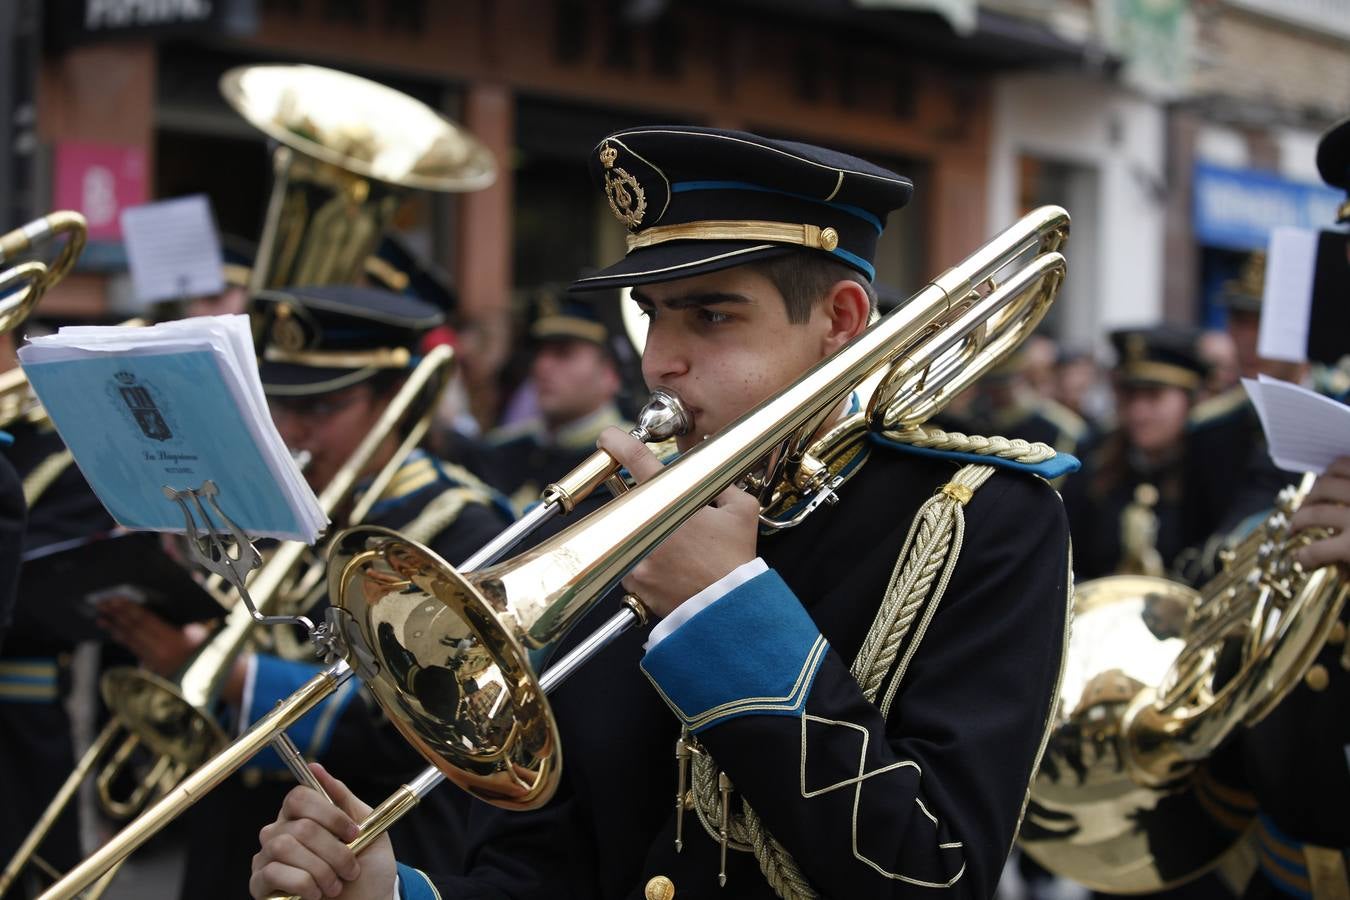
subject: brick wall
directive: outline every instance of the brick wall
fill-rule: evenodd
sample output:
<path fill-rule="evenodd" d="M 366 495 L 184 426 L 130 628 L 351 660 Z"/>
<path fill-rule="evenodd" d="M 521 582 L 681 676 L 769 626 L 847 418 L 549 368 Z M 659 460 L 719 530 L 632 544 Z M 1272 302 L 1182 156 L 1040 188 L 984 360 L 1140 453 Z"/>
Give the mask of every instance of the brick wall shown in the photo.
<path fill-rule="evenodd" d="M 1200 98 L 1242 101 L 1277 114 L 1286 121 L 1322 124 L 1350 114 L 1350 41 L 1289 25 L 1223 4 L 1210 4 L 1201 18 L 1197 36 L 1198 63 L 1194 80 L 1194 94 Z"/>

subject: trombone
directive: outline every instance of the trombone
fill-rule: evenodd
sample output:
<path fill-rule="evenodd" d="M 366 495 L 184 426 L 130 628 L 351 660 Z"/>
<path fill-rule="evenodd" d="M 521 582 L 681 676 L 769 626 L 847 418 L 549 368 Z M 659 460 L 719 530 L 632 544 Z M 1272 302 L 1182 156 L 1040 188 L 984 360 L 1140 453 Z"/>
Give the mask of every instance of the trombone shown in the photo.
<path fill-rule="evenodd" d="M 1069 215 L 1058 206 L 1037 209 L 929 284 L 868 331 L 655 476 L 531 550 L 470 574 L 454 569 L 424 547 L 383 528 L 361 527 L 337 535 L 329 559 L 329 592 L 335 606 L 314 640 L 337 659 L 44 894 L 42 900 L 71 898 L 267 745 L 271 739 L 358 671 L 398 729 L 434 766 L 410 784 L 409 794 L 447 778 L 480 799 L 508 809 L 530 809 L 547 802 L 558 786 L 562 758 L 557 728 L 544 693 L 640 618 L 638 602 L 615 616 L 539 678 L 529 656 L 550 646 L 634 565 L 720 491 L 755 473 L 762 498 L 784 488 L 818 493 L 830 483 L 812 455 L 823 450 L 813 436 L 854 387 L 880 375 L 862 416 L 870 428 L 922 422 L 1016 347 L 1042 319 L 1062 282 Z M 356 840 L 366 841 L 413 805 L 398 793 L 376 811 L 382 818 Z M 1010 265 L 1017 268 L 1000 286 L 992 278 Z M 413 679 L 430 669 L 445 677 Z"/>
<path fill-rule="evenodd" d="M 100 684 L 102 696 L 111 714 L 110 721 L 83 756 L 0 876 L 0 897 L 30 861 L 47 870 L 35 853 L 66 805 L 72 800 L 81 782 L 100 764 L 122 731 L 127 732 L 96 778 L 102 803 L 113 814 L 133 815 L 149 798 L 167 793 L 189 771 L 214 755 L 228 740 L 213 716 L 219 694 L 237 657 L 245 650 L 256 617 L 270 617 L 285 600 L 309 548 L 301 542 L 283 542 L 249 583 L 250 604 L 237 603 L 228 614 L 223 625 L 201 646 L 173 681 L 132 666 L 108 670 Z M 430 427 L 436 399 L 449 381 L 453 355 L 449 348 L 440 346 L 427 354 L 407 379 L 375 426 L 322 492 L 318 502 L 328 517 L 345 504 L 388 436 L 416 413 L 417 418 L 348 517 L 348 522 L 360 522 Z M 140 743 L 159 757 L 132 796 L 122 802 L 111 796 L 111 786 L 122 767 Z M 100 881 L 100 891 L 111 878 L 107 875 Z"/>
<path fill-rule="evenodd" d="M 50 213 L 0 236 L 0 266 L 53 240 L 64 237 L 65 241 L 50 264 L 32 259 L 20 262 L 0 272 L 0 296 L 14 284 L 26 282 L 15 295 L 7 297 L 0 303 L 0 333 L 11 331 L 23 321 L 46 292 L 69 273 L 87 241 L 87 225 L 83 215 L 74 211 L 64 210 Z"/>

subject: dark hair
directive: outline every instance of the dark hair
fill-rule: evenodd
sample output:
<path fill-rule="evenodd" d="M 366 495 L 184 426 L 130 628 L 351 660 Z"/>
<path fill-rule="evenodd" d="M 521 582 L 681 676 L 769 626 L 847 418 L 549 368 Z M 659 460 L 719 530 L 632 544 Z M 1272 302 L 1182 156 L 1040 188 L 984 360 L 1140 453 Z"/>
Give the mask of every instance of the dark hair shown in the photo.
<path fill-rule="evenodd" d="M 766 260 L 748 263 L 747 267 L 767 278 L 784 298 L 789 323 L 803 324 L 809 319 L 812 308 L 834 284 L 842 280 L 852 281 L 860 285 L 866 293 L 871 311 L 877 310 L 877 294 L 872 284 L 858 271 L 847 265 L 810 250 L 798 250 Z"/>

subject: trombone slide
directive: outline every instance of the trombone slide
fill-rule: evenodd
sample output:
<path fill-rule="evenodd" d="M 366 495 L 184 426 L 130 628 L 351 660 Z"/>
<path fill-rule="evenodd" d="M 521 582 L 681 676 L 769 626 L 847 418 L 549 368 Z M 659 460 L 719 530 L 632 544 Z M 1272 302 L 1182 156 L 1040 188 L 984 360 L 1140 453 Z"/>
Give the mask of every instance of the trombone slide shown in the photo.
<path fill-rule="evenodd" d="M 119 732 L 120 724 L 115 720 L 109 722 L 86 751 L 0 875 L 0 897 L 3 897 L 16 880 L 78 790 L 86 775 L 92 770 Z"/>
<path fill-rule="evenodd" d="M 353 671 L 345 662 L 339 661 L 313 677 L 289 698 L 262 718 L 243 735 L 207 762 L 97 851 L 74 868 L 63 878 L 40 896 L 39 900 L 72 900 L 110 868 L 128 856 L 175 818 L 223 781 L 271 742 L 277 734 L 286 730 L 351 677 Z"/>

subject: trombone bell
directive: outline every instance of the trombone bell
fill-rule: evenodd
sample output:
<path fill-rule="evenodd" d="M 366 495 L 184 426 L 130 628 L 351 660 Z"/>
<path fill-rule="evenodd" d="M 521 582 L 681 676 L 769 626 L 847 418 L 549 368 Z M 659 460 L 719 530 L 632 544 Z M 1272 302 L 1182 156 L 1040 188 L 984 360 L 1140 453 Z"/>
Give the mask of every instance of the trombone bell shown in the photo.
<path fill-rule="evenodd" d="M 122 667 L 106 671 L 101 682 L 101 691 L 108 708 L 125 727 L 148 745 L 153 752 L 193 768 L 203 763 L 229 742 L 225 733 L 204 709 L 186 699 L 179 688 L 167 680 L 142 669 Z"/>
<path fill-rule="evenodd" d="M 335 621 L 355 668 L 386 710 L 400 712 L 390 717 L 403 735 L 452 782 L 482 800 L 506 809 L 527 810 L 548 802 L 559 783 L 562 762 L 559 736 L 547 700 L 531 667 L 523 632 L 516 635 L 505 623 L 514 621 L 501 594 L 483 590 L 480 577 L 460 574 L 430 550 L 387 529 L 369 526 L 352 529 L 336 537 L 329 561 L 330 597 L 340 598 Z"/>

